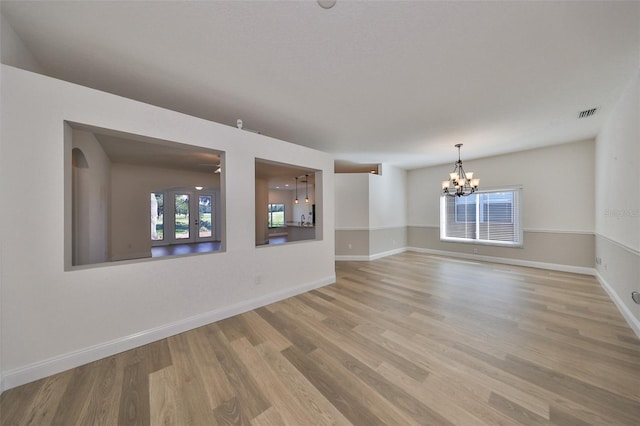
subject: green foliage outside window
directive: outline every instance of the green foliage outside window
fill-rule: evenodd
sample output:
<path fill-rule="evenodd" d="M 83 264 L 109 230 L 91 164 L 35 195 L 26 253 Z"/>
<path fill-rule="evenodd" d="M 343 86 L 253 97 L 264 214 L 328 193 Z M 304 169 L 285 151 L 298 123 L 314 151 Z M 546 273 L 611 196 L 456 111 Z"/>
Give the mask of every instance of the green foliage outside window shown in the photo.
<path fill-rule="evenodd" d="M 268 204 L 268 225 L 270 228 L 275 227 L 285 227 L 285 204 L 273 204 Z"/>

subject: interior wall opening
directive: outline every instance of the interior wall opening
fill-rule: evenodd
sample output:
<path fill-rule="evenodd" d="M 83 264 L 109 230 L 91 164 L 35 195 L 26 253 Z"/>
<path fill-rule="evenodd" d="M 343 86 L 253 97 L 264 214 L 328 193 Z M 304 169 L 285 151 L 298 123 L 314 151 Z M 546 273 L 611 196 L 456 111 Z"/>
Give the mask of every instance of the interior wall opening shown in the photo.
<path fill-rule="evenodd" d="M 255 226 L 256 246 L 274 245 L 302 241 L 322 239 L 321 229 L 322 225 L 322 193 L 321 189 L 322 171 L 289 164 L 275 162 L 262 159 L 255 159 Z"/>
<path fill-rule="evenodd" d="M 224 151 L 164 140 L 84 124 L 65 122 L 65 149 L 71 161 L 64 161 L 70 170 L 65 173 L 69 196 L 66 202 L 65 238 L 69 240 L 65 247 L 71 254 L 65 257 L 66 268 L 128 260 L 223 251 L 225 246 L 224 189 Z"/>

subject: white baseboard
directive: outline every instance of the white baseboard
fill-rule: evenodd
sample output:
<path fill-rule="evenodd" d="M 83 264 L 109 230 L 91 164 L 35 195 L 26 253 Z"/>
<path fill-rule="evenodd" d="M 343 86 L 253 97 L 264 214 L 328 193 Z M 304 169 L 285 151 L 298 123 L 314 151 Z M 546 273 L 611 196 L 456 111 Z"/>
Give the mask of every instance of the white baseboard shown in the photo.
<path fill-rule="evenodd" d="M 395 249 L 384 252 L 373 254 L 369 256 L 370 260 L 374 260 L 393 255 L 405 252 L 407 250 L 406 246 L 401 248 Z"/>
<path fill-rule="evenodd" d="M 459 258 L 489 262 L 531 267 L 543 269 L 582 274 L 596 276 L 596 272 L 595 268 L 549 263 L 516 259 L 504 258 L 497 257 L 455 252 L 430 249 L 413 247 L 408 247 L 406 251 L 411 251 L 438 255 L 450 257 Z"/>
<path fill-rule="evenodd" d="M 371 259 L 369 255 L 336 255 L 335 258 L 336 261 L 370 261 Z"/>
<path fill-rule="evenodd" d="M 0 392 L 24 384 L 125 351 L 202 326 L 239 314 L 321 287 L 335 282 L 337 278 L 333 275 L 322 279 L 282 290 L 250 300 L 240 302 L 231 306 L 217 309 L 127 336 L 54 357 L 8 371 L 0 377 Z"/>
<path fill-rule="evenodd" d="M 629 325 L 638 337 L 640 337 L 640 321 L 636 318 L 607 281 L 599 274 L 601 273 L 596 272 L 596 277 L 599 282 L 604 289 L 608 294 Z"/>
<path fill-rule="evenodd" d="M 407 251 L 407 248 L 403 247 L 404 248 L 400 248 L 384 252 L 377 253 L 370 255 L 336 255 L 335 258 L 336 261 L 370 261 L 397 254 Z"/>

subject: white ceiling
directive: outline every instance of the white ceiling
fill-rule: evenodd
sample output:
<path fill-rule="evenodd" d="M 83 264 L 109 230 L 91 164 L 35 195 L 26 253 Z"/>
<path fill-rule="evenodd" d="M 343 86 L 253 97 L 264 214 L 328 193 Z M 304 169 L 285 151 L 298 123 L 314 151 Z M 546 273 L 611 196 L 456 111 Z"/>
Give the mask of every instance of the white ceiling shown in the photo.
<path fill-rule="evenodd" d="M 256 159 L 255 164 L 255 174 L 257 179 L 264 179 L 268 181 L 268 187 L 271 189 L 295 190 L 296 180 L 297 176 L 299 188 L 302 191 L 307 183 L 312 187 L 315 183 L 315 176 L 316 170 L 297 166 L 260 159 Z"/>
<path fill-rule="evenodd" d="M 240 117 L 245 127 L 276 138 L 334 153 L 341 160 L 365 163 L 389 163 L 408 168 L 452 162 L 456 159 L 455 143 L 463 143 L 463 160 L 594 137 L 611 107 L 640 68 L 640 2 L 532 2 L 338 1 L 334 8 L 325 11 L 313 0 L 302 1 L 114 2 L 1 2 L 2 14 L 48 75 L 233 126 Z M 597 106 L 601 109 L 594 117 L 578 120 L 577 112 Z"/>
<path fill-rule="evenodd" d="M 145 166 L 194 171 L 208 173 L 214 173 L 221 164 L 221 152 L 196 146 L 132 134 L 79 123 L 68 122 L 73 128 L 90 132 L 95 136 L 110 161 L 114 163 L 124 163 Z"/>

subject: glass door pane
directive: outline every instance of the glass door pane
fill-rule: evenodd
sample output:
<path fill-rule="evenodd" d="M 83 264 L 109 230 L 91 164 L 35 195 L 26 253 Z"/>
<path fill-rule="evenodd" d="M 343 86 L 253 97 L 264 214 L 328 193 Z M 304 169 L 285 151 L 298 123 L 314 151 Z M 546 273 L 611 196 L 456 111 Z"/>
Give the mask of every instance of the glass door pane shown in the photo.
<path fill-rule="evenodd" d="M 189 194 L 175 194 L 175 216 L 174 220 L 175 228 L 175 239 L 190 239 L 190 231 L 189 227 L 190 223 L 190 217 Z"/>
<path fill-rule="evenodd" d="M 199 195 L 199 203 L 198 238 L 207 238 L 212 237 L 212 196 L 208 195 Z"/>
<path fill-rule="evenodd" d="M 151 241 L 162 241 L 164 238 L 163 213 L 164 212 L 163 199 L 163 193 L 151 193 L 151 199 L 150 197 L 151 205 Z"/>

